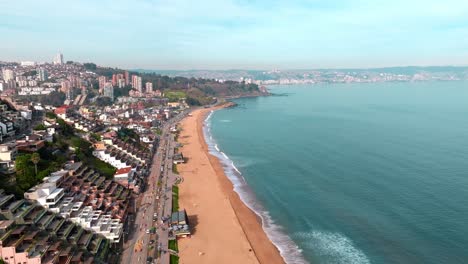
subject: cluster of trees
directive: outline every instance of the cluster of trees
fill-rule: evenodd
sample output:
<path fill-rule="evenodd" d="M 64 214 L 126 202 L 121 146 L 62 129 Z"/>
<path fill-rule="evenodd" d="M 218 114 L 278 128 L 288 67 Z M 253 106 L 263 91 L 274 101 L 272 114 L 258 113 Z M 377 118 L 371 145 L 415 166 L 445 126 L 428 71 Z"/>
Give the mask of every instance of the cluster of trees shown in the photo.
<path fill-rule="evenodd" d="M 66 97 L 65 93 L 64 93 L 60 91 L 52 91 L 50 94 L 46 95 L 36 95 L 22 96 L 15 99 L 19 100 L 19 101 L 28 103 L 31 102 L 39 102 L 44 105 L 51 105 L 57 107 L 63 105 L 64 101 Z"/>
<path fill-rule="evenodd" d="M 93 63 L 84 63 L 83 66 L 84 66 L 86 70 L 93 71 L 95 71 L 97 69 L 97 65 Z"/>
<path fill-rule="evenodd" d="M 45 114 L 47 118 L 56 118 L 59 125 L 59 133 L 54 134 L 54 139 L 52 143 L 47 143 L 45 147 L 34 153 L 19 153 L 16 159 L 15 165 L 16 173 L 16 185 L 13 192 L 20 196 L 26 191 L 43 180 L 43 178 L 49 175 L 53 172 L 61 169 L 67 160 L 74 159 L 82 162 L 108 178 L 112 178 L 116 169 L 109 164 L 100 160 L 92 155 L 93 147 L 91 143 L 75 135 L 75 130 L 63 120 L 56 117 L 54 113 L 49 112 Z M 99 135 L 90 135 L 96 140 L 100 139 Z M 45 127 L 38 125 L 35 129 L 43 130 Z M 70 152 L 70 147 L 75 150 Z"/>
<path fill-rule="evenodd" d="M 50 148 L 43 148 L 37 152 L 31 153 L 20 153 L 16 158 L 15 164 L 16 172 L 16 186 L 17 190 L 14 191 L 17 193 L 23 193 L 33 186 L 39 183 L 43 178 L 47 176 L 51 173 L 60 169 L 66 161 L 66 157 L 62 155 L 53 155 Z"/>
<path fill-rule="evenodd" d="M 75 135 L 74 128 L 69 125 L 62 119 L 58 119 L 57 121 L 60 127 L 61 133 L 54 137 L 55 146 L 62 150 L 68 150 L 70 146 L 74 149 L 74 153 L 76 156 L 77 160 L 81 161 L 89 167 L 94 169 L 98 172 L 103 175 L 107 178 L 112 178 L 116 170 L 111 165 L 96 158 L 92 153 L 94 149 L 91 143 L 82 138 Z"/>
<path fill-rule="evenodd" d="M 95 103 L 96 105 L 101 107 L 108 106 L 112 105 L 113 103 L 110 97 L 97 97 L 95 101 Z"/>
<path fill-rule="evenodd" d="M 117 135 L 119 139 L 125 142 L 133 144 L 140 144 L 140 138 L 138 134 L 132 129 L 126 128 L 122 128 L 117 131 Z"/>

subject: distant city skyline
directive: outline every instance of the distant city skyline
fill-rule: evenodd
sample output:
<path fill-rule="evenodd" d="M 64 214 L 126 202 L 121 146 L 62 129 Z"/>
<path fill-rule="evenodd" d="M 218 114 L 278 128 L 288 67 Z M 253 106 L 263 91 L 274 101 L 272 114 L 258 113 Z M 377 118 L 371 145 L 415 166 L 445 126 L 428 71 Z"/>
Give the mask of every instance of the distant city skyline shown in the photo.
<path fill-rule="evenodd" d="M 88 0 L 68 2 L 53 0 L 0 1 L 0 33 L 3 37 L 0 47 L 0 61 L 41 61 L 52 62 L 57 53 L 63 53 L 63 61 L 94 62 L 99 65 L 129 69 L 165 69 L 176 70 L 199 69 L 217 70 L 230 69 L 303 69 L 328 68 L 370 68 L 391 66 L 468 65 L 468 2 L 459 0 L 437 1 L 433 0 L 395 1 L 356 1 L 346 0 L 316 1 L 294 0 L 288 1 L 270 0 L 251 1 L 245 0 L 196 1 L 182 0 L 136 0 L 94 1 Z"/>

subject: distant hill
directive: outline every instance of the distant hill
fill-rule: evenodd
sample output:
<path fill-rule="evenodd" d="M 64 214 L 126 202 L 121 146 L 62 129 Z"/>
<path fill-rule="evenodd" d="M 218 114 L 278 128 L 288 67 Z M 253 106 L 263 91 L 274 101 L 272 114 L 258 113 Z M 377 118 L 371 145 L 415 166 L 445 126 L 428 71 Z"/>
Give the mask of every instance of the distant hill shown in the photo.
<path fill-rule="evenodd" d="M 213 101 L 213 97 L 219 98 L 230 97 L 257 96 L 264 95 L 256 84 L 236 81 L 224 81 L 214 80 L 217 78 L 198 78 L 179 76 L 167 76 L 170 74 L 162 73 L 156 73 L 152 71 L 129 70 L 131 74 L 139 75 L 142 79 L 143 87 L 146 82 L 152 82 L 154 90 L 160 90 L 164 93 L 173 92 L 183 92 L 186 96 L 187 102 L 193 105 L 202 105 L 210 103 Z M 111 78 L 113 74 L 124 73 L 123 69 L 101 67 L 88 64 L 88 69 L 94 71 L 96 74 L 106 76 Z"/>
<path fill-rule="evenodd" d="M 413 75 L 421 73 L 426 73 L 438 75 L 443 74 L 452 74 L 462 79 L 468 79 L 468 66 L 429 66 L 425 67 L 421 66 L 407 66 L 403 67 L 364 68 L 362 69 L 349 68 L 335 69 L 302 69 L 272 70 L 244 70 L 240 69 L 224 70 L 158 70 L 136 69 L 132 71 L 144 73 L 153 73 L 162 74 L 170 76 L 182 76 L 188 78 L 209 78 L 231 80 L 240 80 L 240 78 L 251 78 L 255 80 L 276 80 L 282 78 L 292 78 L 296 77 L 301 78 L 302 75 L 317 72 L 324 74 L 333 73 L 363 73 L 376 74 L 385 73 L 390 74 Z"/>

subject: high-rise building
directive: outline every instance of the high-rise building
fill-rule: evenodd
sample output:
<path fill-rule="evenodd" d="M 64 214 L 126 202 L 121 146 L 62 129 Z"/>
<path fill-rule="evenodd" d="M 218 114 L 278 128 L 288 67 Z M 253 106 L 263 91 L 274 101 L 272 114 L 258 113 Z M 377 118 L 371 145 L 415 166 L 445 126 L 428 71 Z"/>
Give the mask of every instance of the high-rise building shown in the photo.
<path fill-rule="evenodd" d="M 5 82 L 8 82 L 10 80 L 15 80 L 15 72 L 13 70 L 9 69 L 4 69 L 3 72 L 3 78 Z"/>
<path fill-rule="evenodd" d="M 104 96 L 111 98 L 112 102 L 114 99 L 114 88 L 111 82 L 106 82 L 104 88 Z"/>
<path fill-rule="evenodd" d="M 138 92 L 142 93 L 142 78 L 136 75 L 132 75 L 132 87 L 138 91 Z"/>
<path fill-rule="evenodd" d="M 119 79 L 117 85 L 119 88 L 122 88 L 126 86 L 126 80 L 124 79 Z"/>
<path fill-rule="evenodd" d="M 58 65 L 62 65 L 64 63 L 63 60 L 63 54 L 61 53 L 59 53 L 54 57 L 53 64 Z"/>
<path fill-rule="evenodd" d="M 146 88 L 146 92 L 147 94 L 151 94 L 153 91 L 153 84 L 150 82 L 146 82 L 145 86 Z"/>
<path fill-rule="evenodd" d="M 48 78 L 47 71 L 43 68 L 42 67 L 37 69 L 37 76 L 39 81 L 46 81 Z"/>
<path fill-rule="evenodd" d="M 125 85 L 129 85 L 130 83 L 130 75 L 128 71 L 125 71 L 124 75 L 125 81 Z"/>
<path fill-rule="evenodd" d="M 71 89 L 71 82 L 67 80 L 63 81 L 61 83 L 61 88 L 60 90 L 65 93 L 69 90 Z"/>
<path fill-rule="evenodd" d="M 100 90 L 104 89 L 105 83 L 106 85 L 107 80 L 106 76 L 101 76 L 98 78 L 99 86 L 99 90 Z"/>
<path fill-rule="evenodd" d="M 113 74 L 112 79 L 112 84 L 113 86 L 117 86 L 119 82 L 119 80 L 126 78 L 124 76 L 124 74 Z"/>
<path fill-rule="evenodd" d="M 118 81 L 118 79 L 117 74 L 113 74 L 112 77 L 112 85 L 116 86 Z"/>
<path fill-rule="evenodd" d="M 10 89 L 15 89 L 17 87 L 16 82 L 14 79 L 9 79 L 7 82 L 7 87 Z"/>
<path fill-rule="evenodd" d="M 71 83 L 71 86 L 75 88 L 80 88 L 81 86 L 81 79 L 79 77 L 72 75 L 71 74 L 68 78 L 68 79 Z"/>

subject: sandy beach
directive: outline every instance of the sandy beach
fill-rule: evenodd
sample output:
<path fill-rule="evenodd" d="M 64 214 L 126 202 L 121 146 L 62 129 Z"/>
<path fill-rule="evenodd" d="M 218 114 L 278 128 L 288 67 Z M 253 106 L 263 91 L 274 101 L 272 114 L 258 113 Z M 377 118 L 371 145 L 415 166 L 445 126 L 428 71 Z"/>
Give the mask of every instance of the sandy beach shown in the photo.
<path fill-rule="evenodd" d="M 194 227 L 194 232 L 191 238 L 184 238 L 179 240 L 180 262 L 184 264 L 197 263 L 258 263 L 279 264 L 284 262 L 277 249 L 271 242 L 263 231 L 260 220 L 240 199 L 238 194 L 234 192 L 232 184 L 226 176 L 218 159 L 208 153 L 208 149 L 202 133 L 203 122 L 210 109 L 200 109 L 195 111 L 181 122 L 182 128 L 178 141 L 184 145 L 180 150 L 189 161 L 185 164 L 178 165 L 178 171 L 184 179 L 179 188 L 179 198 L 180 208 L 186 208 L 191 223 Z"/>

